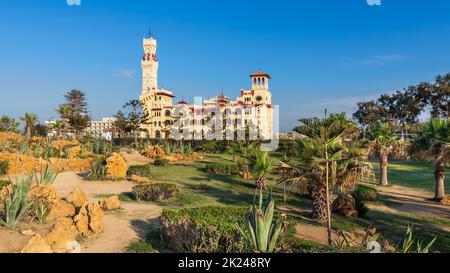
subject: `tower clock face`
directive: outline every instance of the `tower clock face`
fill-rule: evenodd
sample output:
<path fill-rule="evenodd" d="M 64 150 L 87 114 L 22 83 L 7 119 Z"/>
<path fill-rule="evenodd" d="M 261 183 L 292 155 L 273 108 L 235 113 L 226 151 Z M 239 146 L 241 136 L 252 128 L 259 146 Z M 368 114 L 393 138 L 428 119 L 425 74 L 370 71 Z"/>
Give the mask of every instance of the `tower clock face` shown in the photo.
<path fill-rule="evenodd" d="M 257 96 L 256 99 L 256 101 L 260 102 L 261 100 L 262 102 L 262 96 Z"/>

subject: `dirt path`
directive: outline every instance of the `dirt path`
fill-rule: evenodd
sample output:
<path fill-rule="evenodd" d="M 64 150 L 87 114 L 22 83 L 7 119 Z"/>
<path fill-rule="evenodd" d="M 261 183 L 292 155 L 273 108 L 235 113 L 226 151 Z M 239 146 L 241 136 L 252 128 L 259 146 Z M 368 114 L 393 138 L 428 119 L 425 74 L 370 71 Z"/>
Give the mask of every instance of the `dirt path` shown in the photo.
<path fill-rule="evenodd" d="M 100 235 L 95 238 L 91 238 L 81 242 L 83 252 L 93 253 L 97 252 L 118 253 L 126 251 L 126 247 L 131 243 L 143 238 L 151 226 L 161 214 L 161 208 L 155 205 L 149 204 L 121 202 L 121 209 L 115 212 L 107 212 L 105 215 L 104 226 L 104 230 Z M 76 187 L 81 188 L 86 194 L 89 200 L 97 200 L 99 194 L 119 194 L 125 192 L 131 192 L 134 184 L 128 181 L 110 182 L 98 182 L 84 181 L 80 176 L 75 173 L 61 173 L 55 181 L 54 185 L 60 195 L 65 196 Z"/>
<path fill-rule="evenodd" d="M 439 217 L 449 219 L 450 217 L 450 206 L 438 203 L 430 200 L 431 196 L 427 195 L 422 192 L 409 188 L 396 185 L 385 188 L 378 188 L 380 195 L 380 199 L 387 202 L 386 206 L 391 209 L 393 209 L 402 212 L 422 214 L 422 215 Z"/>
<path fill-rule="evenodd" d="M 154 160 L 147 158 L 136 151 L 130 154 L 125 152 L 121 152 L 120 154 L 124 157 L 128 166 L 135 165 L 142 165 L 152 163 L 154 162 Z"/>

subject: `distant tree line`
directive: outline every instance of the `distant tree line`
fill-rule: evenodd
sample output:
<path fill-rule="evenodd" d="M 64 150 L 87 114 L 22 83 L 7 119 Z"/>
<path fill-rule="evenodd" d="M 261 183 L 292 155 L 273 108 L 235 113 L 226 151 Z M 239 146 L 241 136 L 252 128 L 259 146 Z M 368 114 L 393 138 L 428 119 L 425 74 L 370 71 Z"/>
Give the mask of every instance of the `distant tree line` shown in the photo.
<path fill-rule="evenodd" d="M 369 129 L 376 122 L 381 122 L 399 126 L 404 132 L 410 125 L 418 124 L 420 115 L 428 110 L 432 119 L 436 119 L 440 117 L 444 119 L 448 119 L 450 108 L 450 73 L 443 76 L 438 75 L 434 83 L 423 82 L 417 85 L 410 86 L 402 91 L 397 91 L 392 94 L 383 94 L 378 99 L 374 100 L 359 102 L 357 106 L 357 110 L 353 115 L 354 119 L 364 128 Z"/>

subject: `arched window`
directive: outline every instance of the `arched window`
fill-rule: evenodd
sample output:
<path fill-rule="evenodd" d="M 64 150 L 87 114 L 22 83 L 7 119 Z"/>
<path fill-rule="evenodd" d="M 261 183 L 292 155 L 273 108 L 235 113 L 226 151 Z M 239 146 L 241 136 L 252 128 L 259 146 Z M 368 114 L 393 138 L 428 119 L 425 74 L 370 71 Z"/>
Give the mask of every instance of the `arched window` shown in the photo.
<path fill-rule="evenodd" d="M 262 85 L 265 85 L 265 78 L 262 78 Z"/>
<path fill-rule="evenodd" d="M 171 115 L 171 111 L 170 110 L 166 110 L 165 112 L 165 116 L 168 117 L 172 116 Z"/>

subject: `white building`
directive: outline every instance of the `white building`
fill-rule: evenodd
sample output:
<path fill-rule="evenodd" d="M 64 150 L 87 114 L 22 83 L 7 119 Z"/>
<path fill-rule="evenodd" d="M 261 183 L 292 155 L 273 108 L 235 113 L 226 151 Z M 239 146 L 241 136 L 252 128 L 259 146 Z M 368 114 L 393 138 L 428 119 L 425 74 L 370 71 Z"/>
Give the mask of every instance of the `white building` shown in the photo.
<path fill-rule="evenodd" d="M 108 133 L 112 133 L 114 129 L 114 123 L 117 119 L 113 117 L 105 117 L 107 118 L 102 118 L 102 120 L 96 121 L 91 121 L 91 125 L 82 132 L 85 134 L 90 134 L 98 138 L 103 137 Z"/>
<path fill-rule="evenodd" d="M 143 41 L 144 55 L 141 61 L 142 73 L 142 89 L 140 100 L 143 105 L 144 110 L 148 113 L 150 118 L 148 123 L 142 125 L 143 137 L 169 139 L 174 138 L 173 133 L 183 132 L 185 138 L 203 139 L 211 130 L 210 123 L 211 116 L 219 112 L 225 117 L 223 131 L 231 131 L 234 135 L 239 129 L 253 127 L 262 139 L 272 139 L 273 135 L 272 128 L 272 96 L 269 90 L 269 82 L 271 78 L 267 73 L 260 71 L 250 75 L 251 81 L 251 90 L 241 89 L 240 95 L 236 100 L 232 100 L 223 93 L 200 103 L 189 104 L 182 99 L 176 104 L 172 103 L 175 96 L 171 91 L 158 88 L 158 72 L 159 62 L 156 54 L 157 46 L 157 40 L 152 37 L 145 37 Z M 179 114 L 173 112 L 182 107 L 189 114 L 190 120 L 182 125 L 178 124 L 180 120 Z M 184 134 L 188 130 L 188 135 Z"/>

